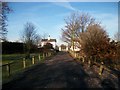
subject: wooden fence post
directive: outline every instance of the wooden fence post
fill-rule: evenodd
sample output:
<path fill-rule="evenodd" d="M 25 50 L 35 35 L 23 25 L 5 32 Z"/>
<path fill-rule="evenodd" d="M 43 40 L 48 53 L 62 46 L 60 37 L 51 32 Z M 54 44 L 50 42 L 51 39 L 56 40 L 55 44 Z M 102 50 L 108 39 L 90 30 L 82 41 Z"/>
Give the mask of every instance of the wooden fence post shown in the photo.
<path fill-rule="evenodd" d="M 32 58 L 32 64 L 35 64 L 35 59 L 33 55 Z"/>
<path fill-rule="evenodd" d="M 75 58 L 77 57 L 76 52 L 74 52 Z"/>
<path fill-rule="evenodd" d="M 80 58 L 80 56 L 78 52 L 77 57 L 79 60 Z"/>
<path fill-rule="evenodd" d="M 45 57 L 44 52 L 43 54 L 43 60 Z"/>
<path fill-rule="evenodd" d="M 26 65 L 25 58 L 23 58 L 23 68 L 26 68 Z"/>
<path fill-rule="evenodd" d="M 9 62 L 6 66 L 6 68 L 8 72 L 8 76 L 10 76 L 10 64 Z"/>
<path fill-rule="evenodd" d="M 88 61 L 89 67 L 91 65 L 91 61 L 89 59 Z"/>
<path fill-rule="evenodd" d="M 80 55 L 78 55 L 78 59 L 80 60 Z"/>
<path fill-rule="evenodd" d="M 82 57 L 82 60 L 84 64 L 84 57 Z"/>
<path fill-rule="evenodd" d="M 50 52 L 50 57 L 52 54 L 52 52 Z"/>
<path fill-rule="evenodd" d="M 46 53 L 44 53 L 44 59 L 46 57 Z"/>
<path fill-rule="evenodd" d="M 38 57 L 40 62 L 41 59 L 40 55 L 40 53 Z"/>
<path fill-rule="evenodd" d="M 103 61 L 101 66 L 100 64 L 99 75 L 101 76 L 103 72 L 103 68 L 104 70 L 103 65 Z"/>

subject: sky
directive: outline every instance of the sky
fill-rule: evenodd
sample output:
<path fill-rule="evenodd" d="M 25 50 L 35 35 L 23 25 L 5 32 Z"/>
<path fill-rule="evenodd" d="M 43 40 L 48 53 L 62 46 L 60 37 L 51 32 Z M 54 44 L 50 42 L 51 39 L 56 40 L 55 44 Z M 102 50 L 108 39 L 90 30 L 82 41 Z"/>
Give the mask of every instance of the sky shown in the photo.
<path fill-rule="evenodd" d="M 1 0 L 5 2 L 5 1 L 8 2 L 8 1 L 13 2 L 118 2 L 120 0 Z"/>
<path fill-rule="evenodd" d="M 10 41 L 18 41 L 20 40 L 21 32 L 23 31 L 25 23 L 28 22 L 32 22 L 36 27 L 38 34 L 42 35 L 45 33 L 51 36 L 51 38 L 53 38 L 57 39 L 57 44 L 59 45 L 63 42 L 60 40 L 61 34 L 61 28 L 64 28 L 65 24 L 65 23 L 64 19 L 72 13 L 77 11 L 82 12 L 88 13 L 98 21 L 100 21 L 102 26 L 106 28 L 105 29 L 110 37 L 110 38 L 114 38 L 114 34 L 118 31 L 118 3 L 116 2 L 10 2 L 9 4 L 10 6 L 13 10 L 13 12 L 8 15 L 8 30 L 7 39 Z"/>

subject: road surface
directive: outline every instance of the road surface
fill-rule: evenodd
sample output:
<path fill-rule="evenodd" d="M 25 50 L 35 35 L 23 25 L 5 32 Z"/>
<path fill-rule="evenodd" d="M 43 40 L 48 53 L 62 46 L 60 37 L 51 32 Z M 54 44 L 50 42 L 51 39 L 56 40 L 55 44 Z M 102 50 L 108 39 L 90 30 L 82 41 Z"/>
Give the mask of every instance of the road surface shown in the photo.
<path fill-rule="evenodd" d="M 97 88 L 101 87 L 100 83 L 100 79 L 97 76 L 93 75 L 92 76 L 94 82 L 89 82 L 90 78 L 91 79 L 90 75 L 87 74 L 80 63 L 76 62 L 67 52 L 59 52 L 58 54 L 51 59 L 50 60 L 46 60 L 44 63 L 38 64 L 27 70 L 20 75 L 17 79 L 12 81 L 8 83 L 3 85 L 3 90 L 17 90 L 17 88 L 21 89 L 24 88 L 28 89 L 30 88 L 34 89 L 45 88 L 91 88 L 90 84 L 93 84 L 93 87 Z"/>

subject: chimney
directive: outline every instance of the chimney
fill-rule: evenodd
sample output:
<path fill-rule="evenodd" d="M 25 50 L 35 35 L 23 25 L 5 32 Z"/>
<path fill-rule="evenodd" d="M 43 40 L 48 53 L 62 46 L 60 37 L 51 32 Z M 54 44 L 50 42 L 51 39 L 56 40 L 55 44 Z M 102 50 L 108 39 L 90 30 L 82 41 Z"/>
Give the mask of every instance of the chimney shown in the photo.
<path fill-rule="evenodd" d="M 50 36 L 49 34 L 48 40 L 50 40 Z"/>

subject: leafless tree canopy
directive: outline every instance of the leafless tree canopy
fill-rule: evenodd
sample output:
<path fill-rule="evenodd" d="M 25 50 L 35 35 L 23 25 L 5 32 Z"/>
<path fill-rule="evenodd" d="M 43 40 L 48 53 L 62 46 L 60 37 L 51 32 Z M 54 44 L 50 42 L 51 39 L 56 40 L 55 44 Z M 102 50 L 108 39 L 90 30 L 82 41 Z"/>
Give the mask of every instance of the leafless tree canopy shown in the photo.
<path fill-rule="evenodd" d="M 0 39 L 3 40 L 6 38 L 7 30 L 6 26 L 7 28 L 7 20 L 8 22 L 7 16 L 11 11 L 12 13 L 12 9 L 9 7 L 7 2 L 0 2 Z"/>
<path fill-rule="evenodd" d="M 22 35 L 22 41 L 26 43 L 30 42 L 28 43 L 34 43 L 34 42 L 37 37 L 36 31 L 36 27 L 34 26 L 35 25 L 30 22 L 28 22 L 24 25 L 24 29 Z"/>
<path fill-rule="evenodd" d="M 71 16 L 65 19 L 65 24 L 66 24 L 64 28 L 62 28 L 62 40 L 68 43 L 73 44 L 73 42 L 77 40 L 77 42 L 80 42 L 81 41 L 81 37 L 80 33 L 82 33 L 86 32 L 86 31 L 88 27 L 88 26 L 92 25 L 96 23 L 94 18 L 92 17 L 87 13 L 81 13 L 75 12 L 77 13 L 73 13 L 70 15 Z"/>
<path fill-rule="evenodd" d="M 97 23 L 96 20 L 87 13 L 72 13 L 71 16 L 66 19 L 65 20 L 65 24 L 66 24 L 64 28 L 62 28 L 62 37 L 63 41 L 68 42 L 66 43 L 70 43 L 71 46 L 78 46 L 76 47 L 80 48 L 81 52 L 83 52 L 86 56 L 90 57 L 91 56 L 101 58 L 105 58 L 103 59 L 107 58 L 114 53 L 116 49 L 114 48 L 115 49 L 111 51 L 111 47 L 113 47 L 113 45 L 110 45 L 110 39 L 105 30 L 98 21 Z M 76 42 L 78 43 L 73 43 Z"/>
<path fill-rule="evenodd" d="M 30 52 L 31 46 L 39 43 L 40 39 L 41 39 L 39 35 L 37 34 L 35 25 L 33 23 L 29 22 L 27 22 L 24 27 L 24 28 L 23 32 L 21 36 L 22 36 L 21 39 L 26 45 L 27 47 L 28 52 Z"/>

